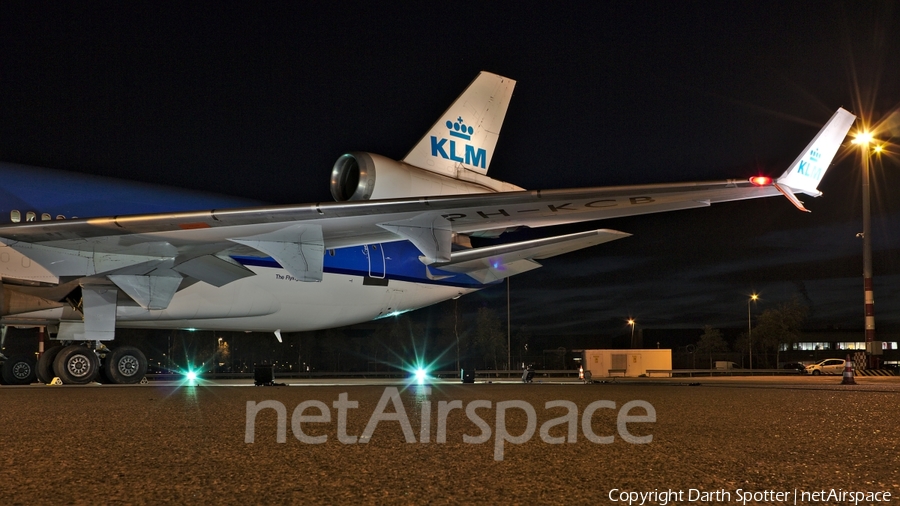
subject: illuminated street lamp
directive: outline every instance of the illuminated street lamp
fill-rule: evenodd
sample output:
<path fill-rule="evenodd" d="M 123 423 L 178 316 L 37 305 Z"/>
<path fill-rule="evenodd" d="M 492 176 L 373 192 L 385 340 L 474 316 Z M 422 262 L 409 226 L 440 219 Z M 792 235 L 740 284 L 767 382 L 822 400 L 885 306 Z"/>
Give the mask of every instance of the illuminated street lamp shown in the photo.
<path fill-rule="evenodd" d="M 627 322 L 631 327 L 631 347 L 634 348 L 634 336 L 635 320 L 631 318 L 629 318 Z"/>
<path fill-rule="evenodd" d="M 758 300 L 758 294 L 753 293 L 748 300 L 748 338 L 749 360 L 749 368 L 752 369 L 752 331 L 751 314 L 750 303 Z"/>
<path fill-rule="evenodd" d="M 860 235 L 863 240 L 863 266 L 865 313 L 865 343 L 874 342 L 875 336 L 873 278 L 871 242 L 871 218 L 869 160 L 871 152 L 869 146 L 874 141 L 872 133 L 867 130 L 863 130 L 856 135 L 852 143 L 862 147 L 862 193 L 863 231 Z M 873 356 L 868 354 L 868 364 L 870 368 L 874 367 Z M 881 146 L 876 146 L 876 152 L 881 152 Z"/>

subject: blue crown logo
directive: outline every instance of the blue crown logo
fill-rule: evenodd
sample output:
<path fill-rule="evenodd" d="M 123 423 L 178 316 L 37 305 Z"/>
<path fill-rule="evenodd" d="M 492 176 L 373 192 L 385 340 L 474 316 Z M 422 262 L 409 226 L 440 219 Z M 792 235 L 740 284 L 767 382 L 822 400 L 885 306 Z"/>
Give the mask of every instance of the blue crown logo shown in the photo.
<path fill-rule="evenodd" d="M 463 120 L 460 115 L 455 123 L 449 120 L 446 121 L 446 125 L 449 131 L 449 135 L 455 137 L 469 140 L 474 131 L 474 127 L 465 125 Z"/>
<path fill-rule="evenodd" d="M 810 159 L 812 162 L 816 162 L 820 160 L 821 155 L 818 149 L 813 149 L 810 153 Z"/>

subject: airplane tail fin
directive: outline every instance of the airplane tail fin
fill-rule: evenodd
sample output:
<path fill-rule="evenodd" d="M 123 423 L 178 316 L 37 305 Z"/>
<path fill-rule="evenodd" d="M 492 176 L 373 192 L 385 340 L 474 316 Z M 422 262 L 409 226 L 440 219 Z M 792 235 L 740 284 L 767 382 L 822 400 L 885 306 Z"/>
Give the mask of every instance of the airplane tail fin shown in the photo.
<path fill-rule="evenodd" d="M 408 164 L 426 170 L 456 178 L 461 168 L 483 175 L 487 173 L 515 84 L 514 80 L 487 72 L 481 72 L 468 88 L 457 99 L 402 161 Z"/>
<path fill-rule="evenodd" d="M 801 202 L 795 197 L 794 192 L 800 192 L 817 198 L 822 193 L 816 188 L 823 177 L 856 117 L 845 109 L 839 108 L 804 150 L 781 176 L 776 181 L 775 186 L 796 206 L 802 210 L 806 211 Z"/>

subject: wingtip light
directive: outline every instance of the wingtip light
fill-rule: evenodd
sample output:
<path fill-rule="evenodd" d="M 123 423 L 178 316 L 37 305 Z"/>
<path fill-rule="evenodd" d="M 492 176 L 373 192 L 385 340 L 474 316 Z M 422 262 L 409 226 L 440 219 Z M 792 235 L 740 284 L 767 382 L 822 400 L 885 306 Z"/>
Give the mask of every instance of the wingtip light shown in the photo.
<path fill-rule="evenodd" d="M 749 178 L 749 180 L 753 185 L 760 186 L 768 186 L 772 184 L 772 178 L 764 176 L 757 176 Z"/>

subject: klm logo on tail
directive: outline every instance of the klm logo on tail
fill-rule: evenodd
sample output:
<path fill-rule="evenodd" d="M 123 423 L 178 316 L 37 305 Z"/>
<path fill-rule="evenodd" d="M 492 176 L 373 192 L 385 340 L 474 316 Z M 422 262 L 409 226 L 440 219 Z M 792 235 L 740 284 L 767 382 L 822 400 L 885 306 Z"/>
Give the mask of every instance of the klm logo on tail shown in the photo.
<path fill-rule="evenodd" d="M 462 118 L 458 117 L 455 122 L 449 120 L 445 123 L 449 131 L 450 139 L 431 136 L 431 156 L 439 157 L 484 169 L 486 164 L 486 150 L 482 148 L 476 148 L 468 143 L 474 131 L 474 127 L 465 125 Z"/>
<path fill-rule="evenodd" d="M 804 176 L 813 178 L 818 180 L 821 176 L 824 170 L 824 169 L 819 163 L 821 155 L 818 149 L 814 149 L 809 152 L 808 157 L 800 161 L 797 173 Z"/>

